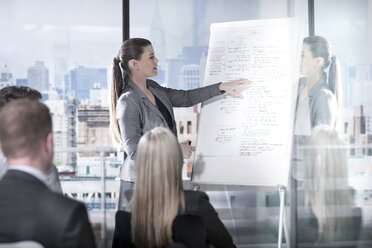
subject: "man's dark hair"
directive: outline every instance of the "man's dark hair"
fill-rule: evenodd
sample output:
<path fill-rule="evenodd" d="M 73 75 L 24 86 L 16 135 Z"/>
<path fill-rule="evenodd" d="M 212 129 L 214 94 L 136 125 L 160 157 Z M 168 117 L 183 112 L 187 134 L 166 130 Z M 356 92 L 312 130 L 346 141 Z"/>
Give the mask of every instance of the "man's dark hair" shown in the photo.
<path fill-rule="evenodd" d="M 19 99 L 21 99 L 40 100 L 42 97 L 41 93 L 37 90 L 26 86 L 6 86 L 0 90 L 0 109 L 1 109 L 8 103 L 14 100 Z"/>

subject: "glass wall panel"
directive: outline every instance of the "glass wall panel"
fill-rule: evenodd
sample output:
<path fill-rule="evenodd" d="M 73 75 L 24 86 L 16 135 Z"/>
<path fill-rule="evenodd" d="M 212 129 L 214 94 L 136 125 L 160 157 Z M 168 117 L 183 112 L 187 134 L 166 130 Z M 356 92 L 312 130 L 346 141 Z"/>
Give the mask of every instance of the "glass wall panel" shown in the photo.
<path fill-rule="evenodd" d="M 306 24 L 305 30 L 307 30 L 307 0 L 288 1 L 252 0 L 234 0 L 230 1 L 218 0 L 192 0 L 180 1 L 162 0 L 156 1 L 142 0 L 130 1 L 130 37 L 140 37 L 149 39 L 152 43 L 156 55 L 159 60 L 158 67 L 158 75 L 152 79 L 164 86 L 180 89 L 191 89 L 203 86 L 204 74 L 209 42 L 209 27 L 213 23 L 272 18 L 280 18 L 292 16 L 303 18 Z M 217 210 L 221 218 L 233 237 L 235 243 L 241 247 L 267 244 L 276 245 L 278 238 L 279 212 L 279 193 L 277 188 L 273 187 L 265 188 L 257 187 L 223 186 L 201 185 L 201 190 L 207 191 L 213 205 Z M 196 141 L 199 107 L 189 108 L 190 109 L 175 108 L 176 119 L 179 141 L 190 139 L 194 145 Z M 188 183 L 192 167 L 193 156 L 185 164 L 184 171 L 185 185 L 186 189 L 194 187 Z M 289 221 L 289 202 L 288 195 L 286 205 L 287 218 Z"/>
<path fill-rule="evenodd" d="M 371 54 L 371 18 L 372 2 L 363 0 L 351 1 L 344 0 L 338 1 L 332 0 L 326 1 L 314 0 L 315 35 L 324 37 L 331 46 L 331 54 L 338 59 L 340 66 L 339 70 L 342 89 L 342 100 L 337 100 L 342 109 L 341 122 L 338 139 L 329 131 L 314 129 L 310 140 L 312 147 L 306 148 L 304 153 L 308 155 L 306 167 L 308 170 L 304 180 L 298 184 L 298 241 L 301 247 L 308 247 L 313 244 L 343 247 L 371 247 L 372 212 L 371 201 L 372 177 L 371 173 L 372 157 L 370 152 L 372 139 L 371 126 L 372 107 Z M 333 75 L 330 62 L 330 68 L 325 68 L 326 76 Z M 331 85 L 329 79 L 327 85 Z"/>
<path fill-rule="evenodd" d="M 115 156 L 107 156 L 114 151 L 109 130 L 108 86 L 111 62 L 122 41 L 122 0 L 84 0 L 80 1 L 68 0 L 61 1 L 55 0 L 1 0 L 0 5 L 0 88 L 11 85 L 23 85 L 38 89 L 42 94 L 42 101 L 49 106 L 52 113 L 55 151 L 54 162 L 58 169 L 64 194 L 84 202 L 88 208 L 93 225 L 97 233 L 97 237 L 103 237 L 105 224 L 102 209 L 102 199 L 106 198 L 106 209 L 115 211 L 116 193 L 118 189 L 115 179 L 119 174 L 121 161 Z M 102 174 L 103 160 L 106 166 L 106 193 L 104 197 L 101 178 Z M 113 227 L 115 221 L 111 220 L 107 222 Z"/>

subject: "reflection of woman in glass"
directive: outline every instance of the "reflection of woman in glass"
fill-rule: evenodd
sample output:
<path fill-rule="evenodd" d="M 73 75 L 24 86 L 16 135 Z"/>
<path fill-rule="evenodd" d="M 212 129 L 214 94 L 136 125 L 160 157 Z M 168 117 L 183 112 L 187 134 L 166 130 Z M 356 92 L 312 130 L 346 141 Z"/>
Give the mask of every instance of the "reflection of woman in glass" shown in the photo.
<path fill-rule="evenodd" d="M 332 52 L 329 42 L 323 37 L 319 36 L 308 36 L 303 41 L 303 47 L 301 65 L 301 74 L 306 77 L 300 79 L 299 86 L 299 91 L 295 125 L 292 157 L 291 206 L 304 206 L 304 194 L 303 194 L 305 170 L 304 159 L 304 151 L 303 146 L 307 144 L 313 128 L 318 125 L 325 125 L 338 131 L 342 131 L 342 86 L 339 74 L 340 73 L 337 58 Z M 296 219 L 300 220 L 307 217 L 302 216 L 300 212 L 291 211 L 292 219 Z M 294 223 L 291 230 L 296 230 Z"/>
<path fill-rule="evenodd" d="M 157 75 L 157 59 L 150 41 L 140 38 L 133 38 L 125 41 L 121 46 L 117 55 L 113 58 L 112 70 L 110 122 L 112 132 L 116 142 L 120 144 L 123 148 L 126 155 L 120 177 L 121 177 L 119 203 L 119 208 L 122 209 L 128 205 L 123 194 L 125 190 L 132 188 L 135 181 L 136 170 L 135 161 L 138 142 L 142 135 L 147 131 L 159 126 L 163 126 L 168 128 L 177 136 L 176 124 L 174 118 L 173 107 L 189 107 L 211 98 L 222 94 L 225 92 L 238 96 L 242 96 L 236 89 L 246 86 L 249 81 L 245 79 L 238 79 L 230 82 L 222 83 L 218 83 L 208 86 L 191 90 L 175 90 L 161 86 L 153 80 L 149 80 L 148 77 L 152 77 Z M 184 157 L 190 157 L 192 149 L 188 141 L 180 143 Z"/>
<path fill-rule="evenodd" d="M 323 37 L 319 36 L 311 36 L 304 39 L 303 43 L 303 47 L 301 67 L 301 73 L 307 77 L 300 80 L 299 97 L 299 105 L 306 103 L 305 99 L 308 98 L 310 124 L 311 128 L 320 124 L 325 124 L 341 132 L 342 124 L 342 87 L 339 72 L 339 68 L 337 58 L 332 52 L 329 42 Z M 329 67 L 328 78 L 326 72 Z"/>
<path fill-rule="evenodd" d="M 313 128 L 312 134 L 309 140 L 310 149 L 306 150 L 305 191 L 305 195 L 306 205 L 310 206 L 310 218 L 303 218 L 299 227 L 300 241 L 322 241 L 326 242 L 333 241 L 349 241 L 357 239 L 358 233 L 360 229 L 360 215 L 353 213 L 353 204 L 351 188 L 348 185 L 348 173 L 346 151 L 346 144 L 335 130 L 326 125 L 320 125 Z"/>
<path fill-rule="evenodd" d="M 332 52 L 329 42 L 323 37 L 319 36 L 308 36 L 303 41 L 303 47 L 301 65 L 301 74 L 306 76 L 300 79 L 299 86 L 298 104 L 297 105 L 293 147 L 293 166 L 292 175 L 297 179 L 302 180 L 303 176 L 303 167 L 302 163 L 303 157 L 303 150 L 297 146 L 305 145 L 313 127 L 321 124 L 326 125 L 338 131 L 342 131 L 342 87 L 340 78 L 338 62 L 336 57 Z"/>

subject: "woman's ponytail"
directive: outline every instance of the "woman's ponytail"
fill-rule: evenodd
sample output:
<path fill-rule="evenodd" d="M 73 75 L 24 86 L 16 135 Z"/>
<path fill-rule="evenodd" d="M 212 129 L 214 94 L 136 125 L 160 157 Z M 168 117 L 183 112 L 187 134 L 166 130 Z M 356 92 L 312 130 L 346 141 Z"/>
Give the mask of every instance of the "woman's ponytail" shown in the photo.
<path fill-rule="evenodd" d="M 114 143 L 118 145 L 121 145 L 121 139 L 120 130 L 117 121 L 116 113 L 116 109 L 117 101 L 120 96 L 121 91 L 123 88 L 123 78 L 120 66 L 120 61 L 121 60 L 116 57 L 115 56 L 112 63 L 111 88 L 111 94 L 110 115 L 110 127 L 113 138 Z"/>
<path fill-rule="evenodd" d="M 341 133 L 343 133 L 343 100 L 342 95 L 343 97 L 342 86 L 339 64 L 337 57 L 334 55 L 331 56 L 331 61 L 329 70 L 328 83 L 331 90 L 335 96 L 337 101 L 337 117 L 335 126 L 335 130 Z"/>

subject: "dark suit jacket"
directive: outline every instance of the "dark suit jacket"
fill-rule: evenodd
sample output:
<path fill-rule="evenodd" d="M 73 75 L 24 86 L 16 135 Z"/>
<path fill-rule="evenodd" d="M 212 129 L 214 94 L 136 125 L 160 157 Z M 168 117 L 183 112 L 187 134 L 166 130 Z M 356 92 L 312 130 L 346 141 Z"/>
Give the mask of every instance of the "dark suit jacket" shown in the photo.
<path fill-rule="evenodd" d="M 9 170 L 0 182 L 0 243 L 28 240 L 37 241 L 45 247 L 57 248 L 58 247 L 88 247 L 95 247 L 94 236 L 90 225 L 85 206 L 83 204 L 51 191 L 39 180 L 35 177 L 25 172 L 14 170 Z"/>
<path fill-rule="evenodd" d="M 136 170 L 135 163 L 137 147 L 139 140 L 144 133 L 158 126 L 169 127 L 160 110 L 152 103 L 135 83 L 130 80 L 125 86 L 122 93 L 117 102 L 116 115 L 121 134 L 122 141 L 126 155 L 120 177 L 125 181 L 135 182 Z M 222 94 L 219 89 L 217 84 L 191 90 L 177 90 L 164 87 L 151 80 L 147 80 L 147 87 L 164 105 L 172 117 L 173 125 L 172 132 L 177 136 L 176 124 L 174 120 L 174 116 L 173 107 L 189 107 L 214 97 Z"/>
<path fill-rule="evenodd" d="M 208 196 L 204 192 L 196 191 L 185 191 L 185 210 L 179 212 L 181 215 L 177 216 L 173 223 L 173 240 L 183 244 L 187 247 L 193 247 L 191 248 L 199 247 L 200 242 L 195 242 L 204 238 L 205 242 L 202 246 L 212 244 L 217 248 L 224 248 L 235 247 L 232 238 L 219 218 L 217 213 L 211 204 L 210 204 Z M 116 219 L 113 243 L 113 248 L 134 247 L 131 240 L 130 227 L 130 213 L 123 211 L 118 211 L 116 214 Z M 193 228 L 183 222 L 186 220 L 177 217 L 184 215 L 198 217 L 202 222 L 202 226 L 196 221 L 192 221 Z M 203 236 L 203 232 L 206 232 L 206 237 Z M 188 222 L 190 219 L 186 219 Z"/>

